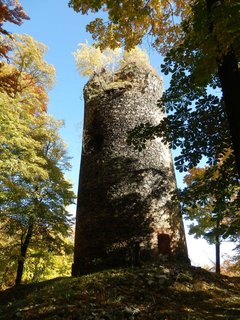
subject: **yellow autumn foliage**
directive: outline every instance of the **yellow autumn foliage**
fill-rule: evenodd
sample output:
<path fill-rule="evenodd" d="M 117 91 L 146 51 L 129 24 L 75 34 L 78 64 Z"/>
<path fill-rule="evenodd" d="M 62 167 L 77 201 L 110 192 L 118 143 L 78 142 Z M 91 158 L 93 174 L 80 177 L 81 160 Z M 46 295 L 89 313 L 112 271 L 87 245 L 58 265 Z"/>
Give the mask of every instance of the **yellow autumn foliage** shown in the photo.
<path fill-rule="evenodd" d="M 122 51 L 122 48 L 118 48 L 112 49 L 108 47 L 103 51 L 101 51 L 100 47 L 94 45 L 90 46 L 87 42 L 85 43 L 80 43 L 78 49 L 73 53 L 76 64 L 80 75 L 90 77 L 95 73 L 100 73 L 103 69 L 110 73 L 113 73 L 120 68 L 124 67 L 129 64 L 133 63 L 147 69 L 151 68 L 149 57 L 146 51 L 142 49 L 137 46 L 129 50 Z"/>
<path fill-rule="evenodd" d="M 113 70 L 117 64 L 118 65 L 121 52 L 121 49 L 119 48 L 113 50 L 108 48 L 102 52 L 100 48 L 93 45 L 93 46 L 89 45 L 87 41 L 86 43 L 80 43 L 79 46 L 80 48 L 73 53 L 75 61 L 77 65 L 77 69 L 82 76 L 86 76 L 90 77 L 95 73 L 99 73 L 103 68 L 107 69 L 109 68 Z"/>

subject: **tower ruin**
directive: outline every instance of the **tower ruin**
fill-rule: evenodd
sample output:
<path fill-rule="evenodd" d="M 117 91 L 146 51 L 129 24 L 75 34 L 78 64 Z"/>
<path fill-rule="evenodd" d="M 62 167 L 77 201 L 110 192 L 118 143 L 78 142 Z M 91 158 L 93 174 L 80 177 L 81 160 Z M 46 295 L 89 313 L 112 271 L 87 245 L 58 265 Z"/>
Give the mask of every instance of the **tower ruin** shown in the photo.
<path fill-rule="evenodd" d="M 139 67 L 135 64 L 130 64 L 112 74 L 104 71 L 100 74 L 96 74 L 86 85 L 84 89 L 85 111 L 82 152 L 77 207 L 74 261 L 72 272 L 74 276 L 92 272 L 104 268 L 129 264 L 145 258 L 157 258 L 162 255 L 172 259 L 188 260 L 184 231 L 179 206 L 172 196 L 176 189 L 176 185 L 171 154 L 168 145 L 163 144 L 159 138 L 147 141 L 145 150 L 140 152 L 127 145 L 126 139 L 129 131 L 142 123 L 158 124 L 164 116 L 157 104 L 162 95 L 162 80 L 152 69 Z"/>

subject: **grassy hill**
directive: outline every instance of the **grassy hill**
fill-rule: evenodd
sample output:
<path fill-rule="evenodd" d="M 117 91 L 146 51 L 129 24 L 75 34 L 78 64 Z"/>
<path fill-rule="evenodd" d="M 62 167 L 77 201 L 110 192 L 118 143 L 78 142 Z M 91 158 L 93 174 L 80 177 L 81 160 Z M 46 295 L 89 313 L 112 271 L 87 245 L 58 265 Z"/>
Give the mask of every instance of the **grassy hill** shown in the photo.
<path fill-rule="evenodd" d="M 136 268 L 128 268 L 109 270 L 77 278 L 58 278 L 40 283 L 23 285 L 0 292 L 0 320 L 23 319 L 65 319 L 88 320 L 122 320 L 126 319 L 143 320 L 213 320 L 222 319 L 227 320 L 240 319 L 240 278 L 232 278 L 211 273 L 199 268 L 180 265 L 155 265 L 151 264 Z"/>

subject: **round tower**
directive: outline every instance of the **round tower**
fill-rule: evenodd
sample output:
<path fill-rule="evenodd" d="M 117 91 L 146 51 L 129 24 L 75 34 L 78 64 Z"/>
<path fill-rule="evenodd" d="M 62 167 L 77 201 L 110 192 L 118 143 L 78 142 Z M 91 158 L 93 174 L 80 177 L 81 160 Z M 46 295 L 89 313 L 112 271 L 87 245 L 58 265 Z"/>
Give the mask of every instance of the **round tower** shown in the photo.
<path fill-rule="evenodd" d="M 146 148 L 139 152 L 126 143 L 128 132 L 142 123 L 158 124 L 164 115 L 157 104 L 162 95 L 163 88 L 161 79 L 153 70 L 139 67 L 133 63 L 112 74 L 103 72 L 94 76 L 86 85 L 84 89 L 85 111 L 82 153 L 77 206 L 74 261 L 72 273 L 75 276 L 87 273 L 103 268 L 135 263 L 147 257 L 155 258 L 164 257 L 188 260 L 184 231 L 178 203 L 175 200 L 173 195 L 176 190 L 176 184 L 171 155 L 168 145 L 163 144 L 159 138 L 146 142 Z"/>

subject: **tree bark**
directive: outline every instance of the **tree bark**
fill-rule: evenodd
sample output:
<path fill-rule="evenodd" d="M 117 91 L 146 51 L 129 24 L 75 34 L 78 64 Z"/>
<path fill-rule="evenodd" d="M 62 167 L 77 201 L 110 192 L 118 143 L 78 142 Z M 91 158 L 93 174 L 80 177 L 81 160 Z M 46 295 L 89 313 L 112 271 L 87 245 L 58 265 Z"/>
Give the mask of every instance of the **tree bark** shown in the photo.
<path fill-rule="evenodd" d="M 228 120 L 231 137 L 232 137 L 233 149 L 236 161 L 236 168 L 240 178 L 240 72 L 238 68 L 238 62 L 235 54 L 233 48 L 229 48 L 228 52 L 220 57 L 222 58 L 216 57 L 216 60 L 218 68 L 218 73 L 220 80 L 226 112 Z M 206 0 L 207 9 L 210 14 L 212 13 L 214 6 L 220 0 Z M 209 32 L 211 33 L 215 24 L 212 20 L 209 25 Z"/>
<path fill-rule="evenodd" d="M 15 285 L 17 285 L 21 284 L 22 280 L 22 277 L 24 268 L 24 264 L 27 252 L 29 245 L 33 232 L 33 224 L 31 223 L 28 228 L 28 230 L 26 236 L 24 240 L 21 244 L 21 254 L 19 259 L 18 260 L 17 274 L 16 276 Z"/>
<path fill-rule="evenodd" d="M 216 250 L 216 273 L 220 274 L 220 249 L 220 245 L 219 228 L 219 221 L 217 218 L 216 238 L 215 248 Z"/>
<path fill-rule="evenodd" d="M 221 270 L 220 263 L 220 244 L 218 241 L 215 246 L 216 252 L 216 273 L 220 274 Z"/>
<path fill-rule="evenodd" d="M 225 108 L 227 115 L 229 126 L 230 131 L 232 138 L 233 148 L 235 156 L 236 162 L 236 166 L 240 178 L 240 73 L 238 69 L 238 62 L 235 55 L 233 51 L 223 56 L 222 61 L 218 61 L 218 72 L 220 80 L 225 104 Z"/>

